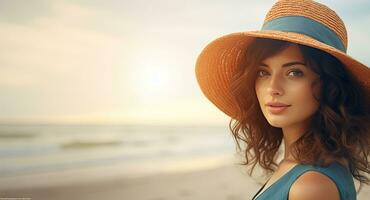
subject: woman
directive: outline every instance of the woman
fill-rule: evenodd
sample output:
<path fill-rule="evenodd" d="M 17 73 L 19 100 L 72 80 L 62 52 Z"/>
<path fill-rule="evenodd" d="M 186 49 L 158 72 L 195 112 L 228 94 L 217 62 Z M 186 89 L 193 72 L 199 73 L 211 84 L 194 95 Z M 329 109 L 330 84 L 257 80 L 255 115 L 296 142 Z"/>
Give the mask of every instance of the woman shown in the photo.
<path fill-rule="evenodd" d="M 240 151 L 240 142 L 245 145 L 245 165 L 253 165 L 250 171 L 250 176 L 257 162 L 268 173 L 273 173 L 253 198 L 258 200 L 271 199 L 278 200 L 282 199 L 297 200 L 315 199 L 338 200 L 356 200 L 356 193 L 353 177 L 359 181 L 361 190 L 362 183 L 369 184 L 369 180 L 364 173 L 370 173 L 370 164 L 368 160 L 370 149 L 369 114 L 370 108 L 370 72 L 369 68 L 346 54 L 347 44 L 347 34 L 344 24 L 337 14 L 325 5 L 309 0 L 281 0 L 274 4 L 266 16 L 262 30 L 229 34 L 213 41 L 199 55 L 196 65 L 196 74 L 199 85 L 206 97 L 222 111 L 231 117 L 230 128 Z M 277 153 L 282 142 L 284 149 L 284 158 L 278 162 Z"/>

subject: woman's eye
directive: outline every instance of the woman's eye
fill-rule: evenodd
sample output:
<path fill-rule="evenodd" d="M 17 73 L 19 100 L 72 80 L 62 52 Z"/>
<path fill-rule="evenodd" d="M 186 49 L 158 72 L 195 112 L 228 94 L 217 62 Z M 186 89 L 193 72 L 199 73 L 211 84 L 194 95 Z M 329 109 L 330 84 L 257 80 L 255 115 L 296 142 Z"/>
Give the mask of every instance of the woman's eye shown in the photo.
<path fill-rule="evenodd" d="M 259 77 L 260 75 L 260 77 L 266 75 L 267 73 L 267 72 L 263 70 L 259 70 L 257 73 Z"/>
<path fill-rule="evenodd" d="M 299 77 L 303 76 L 303 72 L 299 70 L 293 70 L 288 73 L 289 75 L 292 74 L 294 74 L 291 76 L 295 76 Z"/>

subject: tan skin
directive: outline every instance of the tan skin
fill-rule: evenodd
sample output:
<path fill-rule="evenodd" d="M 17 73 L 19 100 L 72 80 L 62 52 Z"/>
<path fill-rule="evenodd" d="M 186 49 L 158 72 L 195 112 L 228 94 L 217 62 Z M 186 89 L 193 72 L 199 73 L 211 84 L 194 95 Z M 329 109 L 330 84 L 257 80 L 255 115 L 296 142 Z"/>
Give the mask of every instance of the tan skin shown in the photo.
<path fill-rule="evenodd" d="M 312 116 L 318 110 L 319 102 L 314 98 L 314 94 L 319 94 L 320 88 L 319 76 L 306 66 L 305 66 L 303 57 L 297 45 L 291 45 L 277 54 L 265 59 L 258 68 L 258 74 L 255 85 L 256 93 L 262 111 L 266 119 L 272 126 L 282 128 L 285 151 L 284 158 L 279 164 L 277 169 L 270 178 L 263 189 L 259 194 L 263 193 L 265 190 L 296 165 L 298 164 L 291 155 L 289 149 L 291 144 L 303 135 Z M 301 175 L 293 184 L 290 189 L 289 196 L 289 200 L 312 200 L 316 199 L 337 200 L 341 200 L 335 183 L 325 175 L 314 171 L 308 171 Z M 277 101 L 291 106 L 278 114 L 272 113 L 266 103 L 271 101 L 275 102 Z M 336 159 L 329 156 L 324 158 L 326 163 L 337 161 L 348 168 L 348 164 L 346 160 L 342 159 Z M 315 81 L 319 81 L 312 90 L 311 85 Z M 286 63 L 296 63 L 290 65 Z"/>

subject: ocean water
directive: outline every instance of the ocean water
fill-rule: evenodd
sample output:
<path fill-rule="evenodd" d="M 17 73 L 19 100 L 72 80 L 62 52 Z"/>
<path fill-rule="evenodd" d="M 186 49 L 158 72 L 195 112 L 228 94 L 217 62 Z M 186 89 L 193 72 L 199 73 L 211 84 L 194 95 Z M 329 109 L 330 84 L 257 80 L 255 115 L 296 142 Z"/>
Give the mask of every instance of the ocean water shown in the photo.
<path fill-rule="evenodd" d="M 137 162 L 148 160 L 159 163 L 164 160 L 178 159 L 206 158 L 212 156 L 231 154 L 235 151 L 235 145 L 230 132 L 226 126 L 215 127 L 205 126 L 158 126 L 98 125 L 0 125 L 0 178 L 13 176 L 46 172 L 57 172 L 62 170 L 95 166 L 107 166 L 116 163 L 121 163 L 134 164 Z"/>

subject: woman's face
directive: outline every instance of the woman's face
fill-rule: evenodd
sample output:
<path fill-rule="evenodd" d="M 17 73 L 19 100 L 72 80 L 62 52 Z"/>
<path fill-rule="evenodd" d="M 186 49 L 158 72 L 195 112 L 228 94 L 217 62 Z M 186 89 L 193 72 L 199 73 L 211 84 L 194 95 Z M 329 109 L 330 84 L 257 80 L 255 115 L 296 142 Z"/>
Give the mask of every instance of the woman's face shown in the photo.
<path fill-rule="evenodd" d="M 314 94 L 318 95 L 320 90 L 320 84 L 315 84 L 315 88 L 312 83 L 320 77 L 304 64 L 304 59 L 297 45 L 291 45 L 275 55 L 274 55 L 263 60 L 258 68 L 255 85 L 255 89 L 261 110 L 267 120 L 272 126 L 281 128 L 294 125 L 299 125 L 307 122 L 310 118 L 317 110 L 319 106 L 319 102 L 315 99 Z M 269 103 L 281 103 L 281 105 L 278 104 L 274 105 Z"/>

